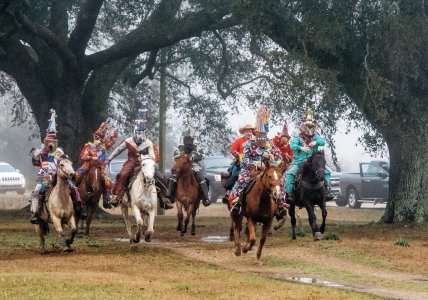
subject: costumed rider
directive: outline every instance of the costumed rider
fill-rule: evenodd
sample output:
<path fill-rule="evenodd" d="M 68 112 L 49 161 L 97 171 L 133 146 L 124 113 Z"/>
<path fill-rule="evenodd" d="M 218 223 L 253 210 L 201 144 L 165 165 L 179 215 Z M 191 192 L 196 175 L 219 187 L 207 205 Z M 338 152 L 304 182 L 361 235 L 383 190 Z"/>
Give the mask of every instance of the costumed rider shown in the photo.
<path fill-rule="evenodd" d="M 288 130 L 287 122 L 285 122 L 283 126 L 282 132 L 278 133 L 277 136 L 274 137 L 272 141 L 275 147 L 279 149 L 281 152 L 283 162 L 282 163 L 282 170 L 283 174 L 285 173 L 292 161 L 294 154 L 293 150 L 291 148 L 289 143 L 290 137 Z"/>
<path fill-rule="evenodd" d="M 270 113 L 268 107 L 262 107 L 257 114 L 257 127 L 255 133 L 255 137 L 251 139 L 245 144 L 243 160 L 241 162 L 241 169 L 239 177 L 232 190 L 229 197 L 231 214 L 236 215 L 240 213 L 241 207 L 240 197 L 245 188 L 252 178 L 251 174 L 255 171 L 262 170 L 267 162 L 273 163 L 275 165 L 279 165 L 281 162 L 281 152 L 271 143 L 267 137 L 267 132 L 269 131 L 268 120 Z M 286 209 L 286 205 L 281 194 L 277 201 L 277 218 L 281 218 L 285 215 Z"/>
<path fill-rule="evenodd" d="M 145 98 L 142 102 L 142 108 L 138 110 L 138 116 L 135 122 L 134 132 L 132 137 L 129 137 L 116 148 L 106 161 L 107 164 L 126 149 L 128 150 L 128 159 L 124 164 L 120 172 L 117 174 L 115 183 L 112 192 L 114 196 L 110 203 L 115 206 L 122 202 L 125 193 L 130 180 L 134 172 L 135 168 L 140 167 L 140 155 L 148 155 L 152 157 L 152 159 L 156 160 L 154 145 L 147 137 L 146 133 L 147 117 L 147 101 Z M 159 192 L 167 193 L 166 188 L 166 181 L 163 185 L 164 187 L 162 192 L 162 186 L 158 182 L 159 178 L 165 178 L 160 174 L 156 174 L 157 169 L 155 173 L 156 186 L 160 188 L 157 196 L 164 202 L 160 204 L 166 209 L 174 207 L 166 197 L 159 197 Z"/>
<path fill-rule="evenodd" d="M 324 146 L 326 142 L 317 132 L 317 125 L 314 119 L 312 109 L 308 108 L 305 119 L 301 124 L 299 128 L 300 133 L 293 135 L 290 141 L 290 146 L 294 153 L 291 167 L 287 170 L 286 175 L 285 189 L 287 201 L 292 201 L 292 194 L 295 178 L 301 164 L 314 153 L 318 151 L 318 146 Z M 331 192 L 330 183 L 331 173 L 328 167 L 326 165 L 325 174 L 325 181 L 327 193 L 326 198 L 327 201 L 332 200 L 334 197 Z"/>
<path fill-rule="evenodd" d="M 55 185 L 57 165 L 57 160 L 65 154 L 62 149 L 58 147 L 58 141 L 56 135 L 56 124 L 55 120 L 56 116 L 55 110 L 51 109 L 50 111 L 51 115 L 49 122 L 46 136 L 40 149 L 33 149 L 32 154 L 32 165 L 39 167 L 38 175 L 36 181 L 36 185 L 31 195 L 31 211 L 33 214 L 30 219 L 31 224 L 39 224 L 40 220 L 40 217 L 45 197 L 46 192 L 49 186 Z M 78 218 L 84 219 L 88 216 L 82 208 L 79 194 L 74 184 L 70 181 L 71 188 L 70 193 L 75 211 Z"/>
<path fill-rule="evenodd" d="M 208 184 L 205 178 L 203 170 L 199 164 L 199 162 L 203 160 L 204 156 L 204 151 L 199 145 L 195 145 L 194 138 L 192 133 L 190 129 L 183 134 L 183 144 L 177 147 L 179 148 L 174 151 L 174 159 L 177 159 L 180 155 L 184 154 L 188 156 L 190 161 L 192 161 L 192 168 L 195 174 L 196 179 L 202 192 L 202 202 L 205 207 L 211 205 L 208 193 Z M 177 184 L 177 174 L 172 174 L 169 180 L 169 196 L 173 204 L 175 201 L 175 195 Z"/>
<path fill-rule="evenodd" d="M 83 177 L 88 171 L 91 165 L 91 161 L 96 160 L 102 163 L 100 168 L 102 181 L 101 182 L 103 197 L 103 207 L 108 209 L 113 207 L 110 203 L 110 194 L 112 185 L 111 180 L 108 175 L 104 172 L 106 165 L 106 156 L 107 152 L 115 142 L 118 136 L 118 133 L 110 128 L 110 120 L 108 119 L 102 123 L 98 129 L 93 134 L 93 142 L 87 142 L 81 151 L 80 157 L 84 164 L 76 171 L 76 177 L 77 185 L 80 184 Z"/>

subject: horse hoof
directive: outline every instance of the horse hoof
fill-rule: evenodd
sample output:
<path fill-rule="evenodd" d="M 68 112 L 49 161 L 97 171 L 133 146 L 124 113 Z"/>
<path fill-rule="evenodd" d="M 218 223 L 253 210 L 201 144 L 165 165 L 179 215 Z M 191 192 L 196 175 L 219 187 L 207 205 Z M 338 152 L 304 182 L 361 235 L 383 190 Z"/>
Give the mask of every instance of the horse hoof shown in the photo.
<path fill-rule="evenodd" d="M 131 245 L 130 250 L 132 252 L 136 252 L 138 248 L 137 245 Z"/>
<path fill-rule="evenodd" d="M 177 225 L 176 230 L 181 232 L 181 228 L 182 227 L 178 226 Z"/>
<path fill-rule="evenodd" d="M 259 259 L 257 259 L 255 263 L 255 264 L 259 266 L 263 265 L 262 261 Z"/>
<path fill-rule="evenodd" d="M 195 230 L 192 230 L 191 233 L 192 237 L 193 236 L 196 234 Z"/>
<path fill-rule="evenodd" d="M 72 240 L 68 239 L 67 238 L 66 243 L 69 248 L 72 248 L 70 247 L 73 242 Z"/>
<path fill-rule="evenodd" d="M 180 232 L 180 236 L 184 236 L 184 232 Z"/>
<path fill-rule="evenodd" d="M 315 232 L 314 239 L 314 241 L 319 241 L 321 238 L 321 232 Z"/>
<path fill-rule="evenodd" d="M 151 235 L 146 235 L 145 238 L 145 242 L 150 242 L 151 240 Z"/>
<path fill-rule="evenodd" d="M 241 254 L 241 250 L 235 250 L 234 254 L 236 255 L 234 256 L 240 256 Z"/>
<path fill-rule="evenodd" d="M 244 247 L 242 250 L 242 251 L 244 254 L 248 252 L 248 249 Z"/>
<path fill-rule="evenodd" d="M 73 249 L 70 247 L 64 247 L 62 251 L 63 252 L 67 252 L 68 253 L 73 252 Z"/>

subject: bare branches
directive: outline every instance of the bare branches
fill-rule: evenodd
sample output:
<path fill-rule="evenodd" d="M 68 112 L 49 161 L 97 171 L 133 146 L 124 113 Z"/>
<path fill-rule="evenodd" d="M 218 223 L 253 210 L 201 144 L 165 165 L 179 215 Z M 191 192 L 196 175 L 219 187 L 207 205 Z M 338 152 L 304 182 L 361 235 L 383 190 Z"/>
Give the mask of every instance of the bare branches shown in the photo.
<path fill-rule="evenodd" d="M 76 25 L 73 31 L 70 36 L 69 45 L 73 52 L 77 57 L 83 57 L 84 53 L 94 28 L 100 10 L 104 0 L 87 0 L 82 6 L 77 17 Z"/>

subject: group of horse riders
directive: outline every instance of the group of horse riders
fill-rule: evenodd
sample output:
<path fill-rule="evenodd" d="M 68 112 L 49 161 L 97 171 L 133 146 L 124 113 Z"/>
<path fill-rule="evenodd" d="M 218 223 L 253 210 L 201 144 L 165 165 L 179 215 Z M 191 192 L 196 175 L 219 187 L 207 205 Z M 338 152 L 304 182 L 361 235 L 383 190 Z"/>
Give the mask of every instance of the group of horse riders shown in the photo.
<path fill-rule="evenodd" d="M 150 156 L 159 163 L 159 155 L 153 142 L 147 138 L 146 128 L 147 118 L 147 102 L 143 102 L 142 108 L 138 110 L 138 114 L 132 136 L 127 138 L 107 157 L 107 152 L 117 140 L 118 134 L 111 128 L 109 120 L 103 123 L 93 134 L 93 141 L 86 143 L 80 153 L 80 158 L 84 163 L 76 172 L 76 177 L 69 180 L 72 187 L 70 191 L 77 217 L 82 220 L 88 216 L 82 207 L 79 193 L 77 187 L 89 169 L 92 160 L 98 160 L 101 164 L 103 199 L 103 207 L 108 209 L 117 206 L 122 202 L 131 178 L 140 164 L 139 158 L 141 154 Z M 51 117 L 49 121 L 46 138 L 40 148 L 32 152 L 32 164 L 40 168 L 36 183 L 36 187 L 32 193 L 31 206 L 32 215 L 30 219 L 31 223 L 38 224 L 42 207 L 45 200 L 45 194 L 48 187 L 54 185 L 58 158 L 65 153 L 58 146 L 56 135 L 55 111 L 51 109 Z M 199 163 L 203 158 L 203 152 L 201 148 L 196 146 L 193 137 L 189 134 L 184 136 L 183 142 L 174 153 L 175 158 L 184 153 L 192 163 L 196 178 L 202 192 L 202 203 L 206 206 L 210 205 L 208 194 L 208 186 Z M 161 207 L 167 209 L 173 208 L 177 179 L 174 173 L 168 182 L 163 174 L 155 170 L 155 182 Z M 117 175 L 113 190 L 110 178 L 104 171 L 106 166 L 125 149 L 128 150 L 128 157 L 121 170 Z M 113 194 L 112 201 L 109 194 Z"/>
<path fill-rule="evenodd" d="M 325 139 L 321 137 L 317 131 L 317 125 L 314 119 L 312 110 L 309 108 L 304 119 L 299 126 L 299 132 L 290 137 L 286 122 L 281 132 L 271 140 L 267 139 L 269 111 L 265 106 L 257 114 L 256 128 L 249 124 L 243 126 L 239 131 L 243 136 L 233 142 L 229 152 L 235 157 L 233 164 L 229 170 L 230 176 L 225 185 L 227 192 L 222 202 L 229 203 L 231 214 L 239 214 L 241 209 L 241 197 L 246 188 L 253 178 L 252 174 L 256 171 L 263 169 L 265 165 L 268 161 L 276 165 L 281 165 L 284 176 L 283 189 L 284 193 L 277 201 L 277 207 L 276 218 L 281 219 L 285 214 L 288 206 L 287 202 L 293 201 L 292 197 L 292 193 L 296 175 L 303 161 L 317 151 L 319 146 L 325 146 Z M 326 167 L 325 174 L 325 182 L 327 191 L 326 200 L 330 200 L 334 198 L 331 192 L 330 183 L 330 171 Z"/>
<path fill-rule="evenodd" d="M 257 112 L 257 126 L 246 125 L 238 130 L 243 136 L 237 139 L 230 148 L 230 153 L 236 158 L 230 170 L 231 175 L 226 185 L 227 192 L 224 200 L 229 201 L 232 214 L 239 214 L 241 205 L 240 196 L 251 179 L 253 172 L 264 168 L 267 161 L 276 165 L 281 163 L 283 169 L 286 173 L 284 185 L 284 193 L 277 201 L 277 218 L 283 218 L 287 207 L 286 201 L 292 201 L 292 190 L 295 177 L 301 163 L 321 146 L 325 146 L 325 141 L 317 132 L 317 126 L 310 108 L 299 129 L 300 132 L 290 138 L 286 123 L 281 132 L 272 141 L 267 138 L 269 113 L 268 107 L 264 107 Z M 159 163 L 159 156 L 153 142 L 148 139 L 146 131 L 147 123 L 147 103 L 143 101 L 143 108 L 139 110 L 132 136 L 125 139 L 107 158 L 106 154 L 116 141 L 118 136 L 117 132 L 112 129 L 108 119 L 93 134 L 93 141 L 85 144 L 80 154 L 83 165 L 77 170 L 75 178 L 69 180 L 71 188 L 70 193 L 77 217 L 81 219 L 86 219 L 86 213 L 83 209 L 77 187 L 88 170 L 92 160 L 97 160 L 101 162 L 103 201 L 103 208 L 111 208 L 120 204 L 123 200 L 128 184 L 136 169 L 140 164 L 139 158 L 141 154 L 150 156 Z M 47 188 L 55 183 L 56 164 L 57 160 L 64 152 L 58 145 L 56 134 L 55 111 L 51 109 L 51 115 L 45 139 L 40 149 L 33 151 L 32 156 L 33 165 L 40 167 L 34 191 L 32 192 L 31 205 L 32 216 L 30 222 L 38 225 L 41 208 L 44 202 Z M 199 163 L 203 158 L 203 150 L 196 145 L 190 131 L 183 137 L 183 142 L 174 153 L 175 158 L 182 154 L 187 155 L 193 166 L 194 173 L 202 193 L 202 202 L 205 207 L 211 204 L 208 195 L 208 185 Z M 177 179 L 176 174 L 172 174 L 168 182 L 164 175 L 157 170 L 155 176 L 161 207 L 168 209 L 173 208 Z M 104 171 L 106 166 L 125 149 L 128 150 L 128 157 L 121 170 L 117 175 L 113 190 L 110 178 Z M 332 198 L 329 186 L 330 178 L 330 173 L 327 168 L 325 179 L 328 191 L 327 198 Z M 110 192 L 114 196 L 110 202 Z"/>

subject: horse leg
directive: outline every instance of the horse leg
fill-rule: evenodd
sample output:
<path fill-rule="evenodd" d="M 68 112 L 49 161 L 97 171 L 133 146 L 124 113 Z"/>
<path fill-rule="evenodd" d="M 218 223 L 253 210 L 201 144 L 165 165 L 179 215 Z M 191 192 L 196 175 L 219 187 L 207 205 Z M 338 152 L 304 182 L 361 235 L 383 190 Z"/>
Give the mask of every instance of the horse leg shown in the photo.
<path fill-rule="evenodd" d="M 182 231 L 181 230 L 181 235 L 185 235 L 183 234 L 187 233 L 187 228 L 190 221 L 190 216 L 192 215 L 193 209 L 193 204 L 190 204 L 186 211 L 186 217 L 184 221 L 184 225 Z"/>
<path fill-rule="evenodd" d="M 63 246 L 62 252 L 70 252 L 73 250 L 67 245 L 64 232 L 62 227 L 61 220 L 61 219 L 53 215 L 51 215 L 54 227 L 58 234 L 60 240 Z"/>
<path fill-rule="evenodd" d="M 89 230 L 92 219 L 92 217 L 94 213 L 96 208 L 94 208 L 91 206 L 86 206 L 87 208 L 87 215 L 88 215 L 86 219 L 86 226 L 84 234 L 85 236 L 89 236 Z M 82 223 L 83 225 L 83 220 Z"/>
<path fill-rule="evenodd" d="M 183 216 L 182 205 L 177 200 L 177 213 L 178 223 L 176 229 L 176 230 L 181 232 L 182 231 L 183 221 Z"/>
<path fill-rule="evenodd" d="M 232 218 L 234 224 L 234 228 L 235 252 L 234 252 L 236 256 L 240 256 L 241 254 L 240 238 L 240 234 L 242 227 L 242 218 L 243 218 L 240 214 L 239 216 L 233 217 Z"/>
<path fill-rule="evenodd" d="M 276 231 L 280 229 L 284 224 L 286 220 L 285 216 L 284 218 L 281 219 L 278 223 L 278 224 L 274 226 L 274 230 Z"/>
<path fill-rule="evenodd" d="M 262 265 L 262 263 L 260 259 L 261 257 L 262 250 L 266 240 L 266 238 L 272 223 L 272 219 L 270 219 L 270 220 L 267 224 L 263 224 L 262 231 L 261 235 L 260 242 L 257 252 L 257 259 L 256 263 L 259 265 Z"/>
<path fill-rule="evenodd" d="M 193 207 L 192 214 L 192 220 L 191 235 L 195 235 L 196 233 L 196 229 L 195 222 L 196 214 L 197 210 L 194 208 Z"/>
<path fill-rule="evenodd" d="M 147 224 L 148 222 L 148 229 L 145 234 L 145 240 L 146 242 L 150 242 L 151 240 L 151 235 L 153 234 L 154 230 L 154 226 L 155 212 L 153 208 L 152 210 L 150 210 L 147 217 L 148 219 Z"/>
<path fill-rule="evenodd" d="M 296 219 L 295 210 L 296 208 L 294 204 L 291 204 L 289 209 L 289 213 L 290 219 L 292 230 L 292 239 L 295 240 L 296 240 Z"/>
<path fill-rule="evenodd" d="M 125 223 L 126 229 L 131 240 L 132 236 L 132 229 L 131 224 L 129 218 L 128 211 L 128 207 L 126 205 L 122 205 L 121 207 L 122 213 L 123 218 Z"/>
<path fill-rule="evenodd" d="M 39 239 L 39 250 L 41 254 L 42 254 L 46 253 L 45 248 L 45 239 L 43 231 L 43 227 L 42 226 L 44 225 L 41 221 L 40 224 L 35 225 L 36 236 L 37 235 Z"/>
<path fill-rule="evenodd" d="M 243 249 L 244 254 L 245 253 L 251 250 L 255 243 L 256 239 L 256 227 L 251 217 L 249 218 L 247 218 L 247 230 L 248 228 L 247 237 L 247 242 Z"/>
<path fill-rule="evenodd" d="M 307 209 L 309 223 L 311 227 L 314 241 L 316 241 L 320 240 L 321 236 L 321 234 L 319 231 L 319 229 L 317 224 L 315 210 L 314 212 L 314 207 L 310 205 L 306 205 L 306 211 Z"/>
<path fill-rule="evenodd" d="M 303 228 L 301 213 L 301 209 L 299 207 L 296 212 L 297 224 L 297 229 L 298 235 L 302 237 L 306 235 L 305 234 Z"/>
<path fill-rule="evenodd" d="M 77 228 L 75 219 L 73 218 L 74 217 L 70 218 L 68 222 L 67 221 L 69 228 L 70 226 L 71 231 L 71 235 L 70 239 L 67 239 L 66 242 L 67 245 L 70 249 L 72 251 L 71 245 L 74 241 L 74 238 L 77 232 Z"/>
<path fill-rule="evenodd" d="M 321 207 L 322 213 L 322 219 L 323 217 L 322 223 L 320 227 L 320 230 L 321 234 L 324 234 L 325 230 L 325 224 L 327 215 L 327 211 L 325 203 L 324 204 L 322 208 Z"/>
<path fill-rule="evenodd" d="M 133 205 L 132 208 L 133 213 L 136 220 L 137 227 L 137 231 L 135 235 L 132 237 L 131 238 L 132 242 L 139 244 L 141 236 L 141 231 L 144 225 L 144 222 L 141 216 L 141 213 L 139 208 L 135 205 Z"/>

